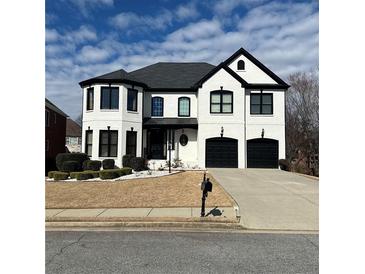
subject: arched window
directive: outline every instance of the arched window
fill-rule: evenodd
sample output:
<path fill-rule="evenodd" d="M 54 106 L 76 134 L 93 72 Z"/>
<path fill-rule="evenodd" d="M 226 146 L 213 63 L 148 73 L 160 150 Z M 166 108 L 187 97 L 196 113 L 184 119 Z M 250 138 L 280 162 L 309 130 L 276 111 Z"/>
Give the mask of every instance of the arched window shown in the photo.
<path fill-rule="evenodd" d="M 178 116 L 183 117 L 189 117 L 190 115 L 190 98 L 188 97 L 182 97 L 178 98 Z"/>
<path fill-rule="evenodd" d="M 153 97 L 151 103 L 152 101 L 151 108 L 151 116 L 163 116 L 163 109 L 164 99 L 161 97 Z"/>
<path fill-rule="evenodd" d="M 212 91 L 210 97 L 210 112 L 213 113 L 233 113 L 233 92 L 225 90 L 215 90 L 217 91 Z"/>
<path fill-rule="evenodd" d="M 243 60 L 239 60 L 237 64 L 237 70 L 245 70 L 245 62 Z"/>

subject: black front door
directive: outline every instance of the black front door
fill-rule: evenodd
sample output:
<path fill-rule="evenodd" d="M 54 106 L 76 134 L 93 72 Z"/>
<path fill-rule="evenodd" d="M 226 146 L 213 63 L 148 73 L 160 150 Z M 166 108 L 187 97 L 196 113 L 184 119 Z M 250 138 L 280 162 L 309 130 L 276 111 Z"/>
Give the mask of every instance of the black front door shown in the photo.
<path fill-rule="evenodd" d="M 150 129 L 148 132 L 148 137 L 147 141 L 148 145 L 148 159 L 166 159 L 166 130 L 162 129 Z"/>

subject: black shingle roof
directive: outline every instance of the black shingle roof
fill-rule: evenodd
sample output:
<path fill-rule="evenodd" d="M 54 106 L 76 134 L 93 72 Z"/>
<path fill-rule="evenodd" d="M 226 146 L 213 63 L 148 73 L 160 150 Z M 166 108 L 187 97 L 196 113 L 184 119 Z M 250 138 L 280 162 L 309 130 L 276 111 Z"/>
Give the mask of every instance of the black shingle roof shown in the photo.
<path fill-rule="evenodd" d="M 54 104 L 46 98 L 45 99 L 45 106 L 50 109 L 65 117 L 67 117 L 69 116 L 65 113 Z"/>
<path fill-rule="evenodd" d="M 204 62 L 186 63 L 160 62 L 128 73 L 123 70 L 119 70 L 80 82 L 81 87 L 82 86 L 93 83 L 104 82 L 111 80 L 118 82 L 127 81 L 143 84 L 152 89 L 190 89 L 204 76 L 212 70 L 215 66 Z"/>

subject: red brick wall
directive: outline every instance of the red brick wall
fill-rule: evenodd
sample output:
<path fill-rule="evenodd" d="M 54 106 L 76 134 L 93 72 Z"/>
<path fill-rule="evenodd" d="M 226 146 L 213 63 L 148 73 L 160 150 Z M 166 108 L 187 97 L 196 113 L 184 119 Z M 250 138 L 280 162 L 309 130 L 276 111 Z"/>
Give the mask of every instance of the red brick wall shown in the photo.
<path fill-rule="evenodd" d="M 63 116 L 46 107 L 49 112 L 49 126 L 46 125 L 45 130 L 45 143 L 46 143 L 48 139 L 49 144 L 48 147 L 48 152 L 45 145 L 46 169 L 47 170 L 53 169 L 52 162 L 54 162 L 56 155 L 59 153 L 65 152 L 65 146 L 66 124 L 66 117 Z"/>

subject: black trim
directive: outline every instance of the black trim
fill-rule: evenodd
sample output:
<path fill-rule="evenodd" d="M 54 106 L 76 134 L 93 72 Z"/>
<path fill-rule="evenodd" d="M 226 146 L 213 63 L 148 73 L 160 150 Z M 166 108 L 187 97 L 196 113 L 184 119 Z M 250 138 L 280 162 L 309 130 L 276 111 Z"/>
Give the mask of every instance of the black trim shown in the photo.
<path fill-rule="evenodd" d="M 224 60 L 224 64 L 228 65 L 240 55 L 242 54 L 244 56 L 252 62 L 258 67 L 262 70 L 278 83 L 279 85 L 286 86 L 286 88 L 287 88 L 291 87 L 278 76 L 268 68 L 262 63 L 253 56 L 251 54 L 241 47 L 239 50 L 238 50 L 230 57 L 225 61 Z"/>
<path fill-rule="evenodd" d="M 128 88 L 127 91 L 127 111 L 132 111 L 137 112 L 138 110 L 138 90 L 133 88 Z M 129 104 L 128 106 L 129 101 L 128 99 L 130 92 L 134 92 L 136 97 L 136 104 L 135 109 L 129 109 Z"/>
<path fill-rule="evenodd" d="M 148 87 L 146 84 L 141 82 L 124 79 L 90 79 L 80 82 L 79 83 L 80 87 L 83 88 L 86 86 L 94 84 L 126 84 L 135 85 L 146 88 Z"/>
<path fill-rule="evenodd" d="M 91 140 L 91 144 L 87 144 L 89 143 L 87 141 L 88 139 L 88 134 L 90 134 L 90 132 L 93 136 L 93 130 L 86 130 L 85 133 L 85 150 L 84 150 L 87 155 L 91 157 L 92 155 L 92 146 L 93 144 Z M 87 149 L 89 145 L 91 145 L 91 154 L 86 153 L 88 152 L 88 149 Z"/>
<path fill-rule="evenodd" d="M 99 157 L 117 157 L 118 153 L 118 130 L 111 130 L 107 129 L 109 130 L 99 130 Z M 108 143 L 102 145 L 107 145 L 108 149 L 107 154 L 106 156 L 102 156 L 101 153 L 101 145 L 102 147 L 101 139 L 102 133 L 104 133 L 107 132 L 108 136 Z M 112 133 L 116 133 L 117 135 L 117 143 L 115 144 L 111 144 L 111 135 Z M 116 153 L 115 155 L 111 155 L 111 145 L 116 145 Z"/>
<path fill-rule="evenodd" d="M 190 117 L 191 111 L 190 113 L 191 108 L 190 103 L 191 105 L 191 101 L 189 97 L 183 96 L 184 97 L 179 97 L 178 100 L 178 117 Z M 180 100 L 182 99 L 188 99 L 189 104 L 189 108 L 188 115 L 181 115 L 180 112 Z"/>
<path fill-rule="evenodd" d="M 245 70 L 245 62 L 243 60 L 239 60 L 237 63 L 237 70 Z"/>
<path fill-rule="evenodd" d="M 210 92 L 210 113 L 213 114 L 232 114 L 233 112 L 233 107 L 234 103 L 233 92 L 228 90 L 215 90 Z M 232 99 L 231 108 L 231 112 L 223 112 L 223 94 L 230 94 Z M 212 95 L 215 94 L 219 94 L 220 96 L 220 111 L 218 112 L 212 112 Z M 217 104 L 219 103 L 214 103 Z"/>
<path fill-rule="evenodd" d="M 103 86 L 102 86 L 100 90 L 100 109 L 102 110 L 109 109 L 115 110 L 119 110 L 119 97 L 120 93 L 119 91 L 119 87 L 115 87 L 107 86 L 109 87 Z M 112 91 L 113 89 L 117 89 L 118 93 L 118 95 L 117 108 L 111 108 L 112 104 Z M 109 92 L 109 98 L 108 107 L 104 108 L 102 106 L 102 102 L 103 92 Z"/>
<path fill-rule="evenodd" d="M 87 89 L 87 96 L 86 109 L 87 111 L 95 109 L 94 108 L 94 88 L 92 87 L 88 88 Z M 89 104 L 90 102 L 90 96 L 92 100 L 91 100 L 92 102 L 93 103 Z"/>
<path fill-rule="evenodd" d="M 273 93 L 264 93 L 263 94 L 262 89 L 260 93 L 250 93 L 250 114 L 253 115 L 272 115 L 274 111 L 273 108 Z M 271 98 L 271 113 L 263 113 L 263 95 L 269 95 Z M 260 103 L 258 104 L 253 104 L 255 105 L 259 105 L 260 107 L 260 113 L 252 113 L 252 98 L 253 94 L 255 96 L 259 96 L 260 98 Z M 269 104 L 264 104 L 267 105 Z"/>
<path fill-rule="evenodd" d="M 160 96 L 153 96 L 155 97 L 151 97 L 151 117 L 163 117 L 164 113 L 164 98 Z M 162 99 L 162 114 L 160 115 L 152 115 L 153 113 L 153 101 L 156 97 L 156 99 L 158 98 Z"/>
<path fill-rule="evenodd" d="M 148 92 L 156 91 L 163 92 L 196 92 L 196 88 L 145 88 L 145 91 Z"/>

